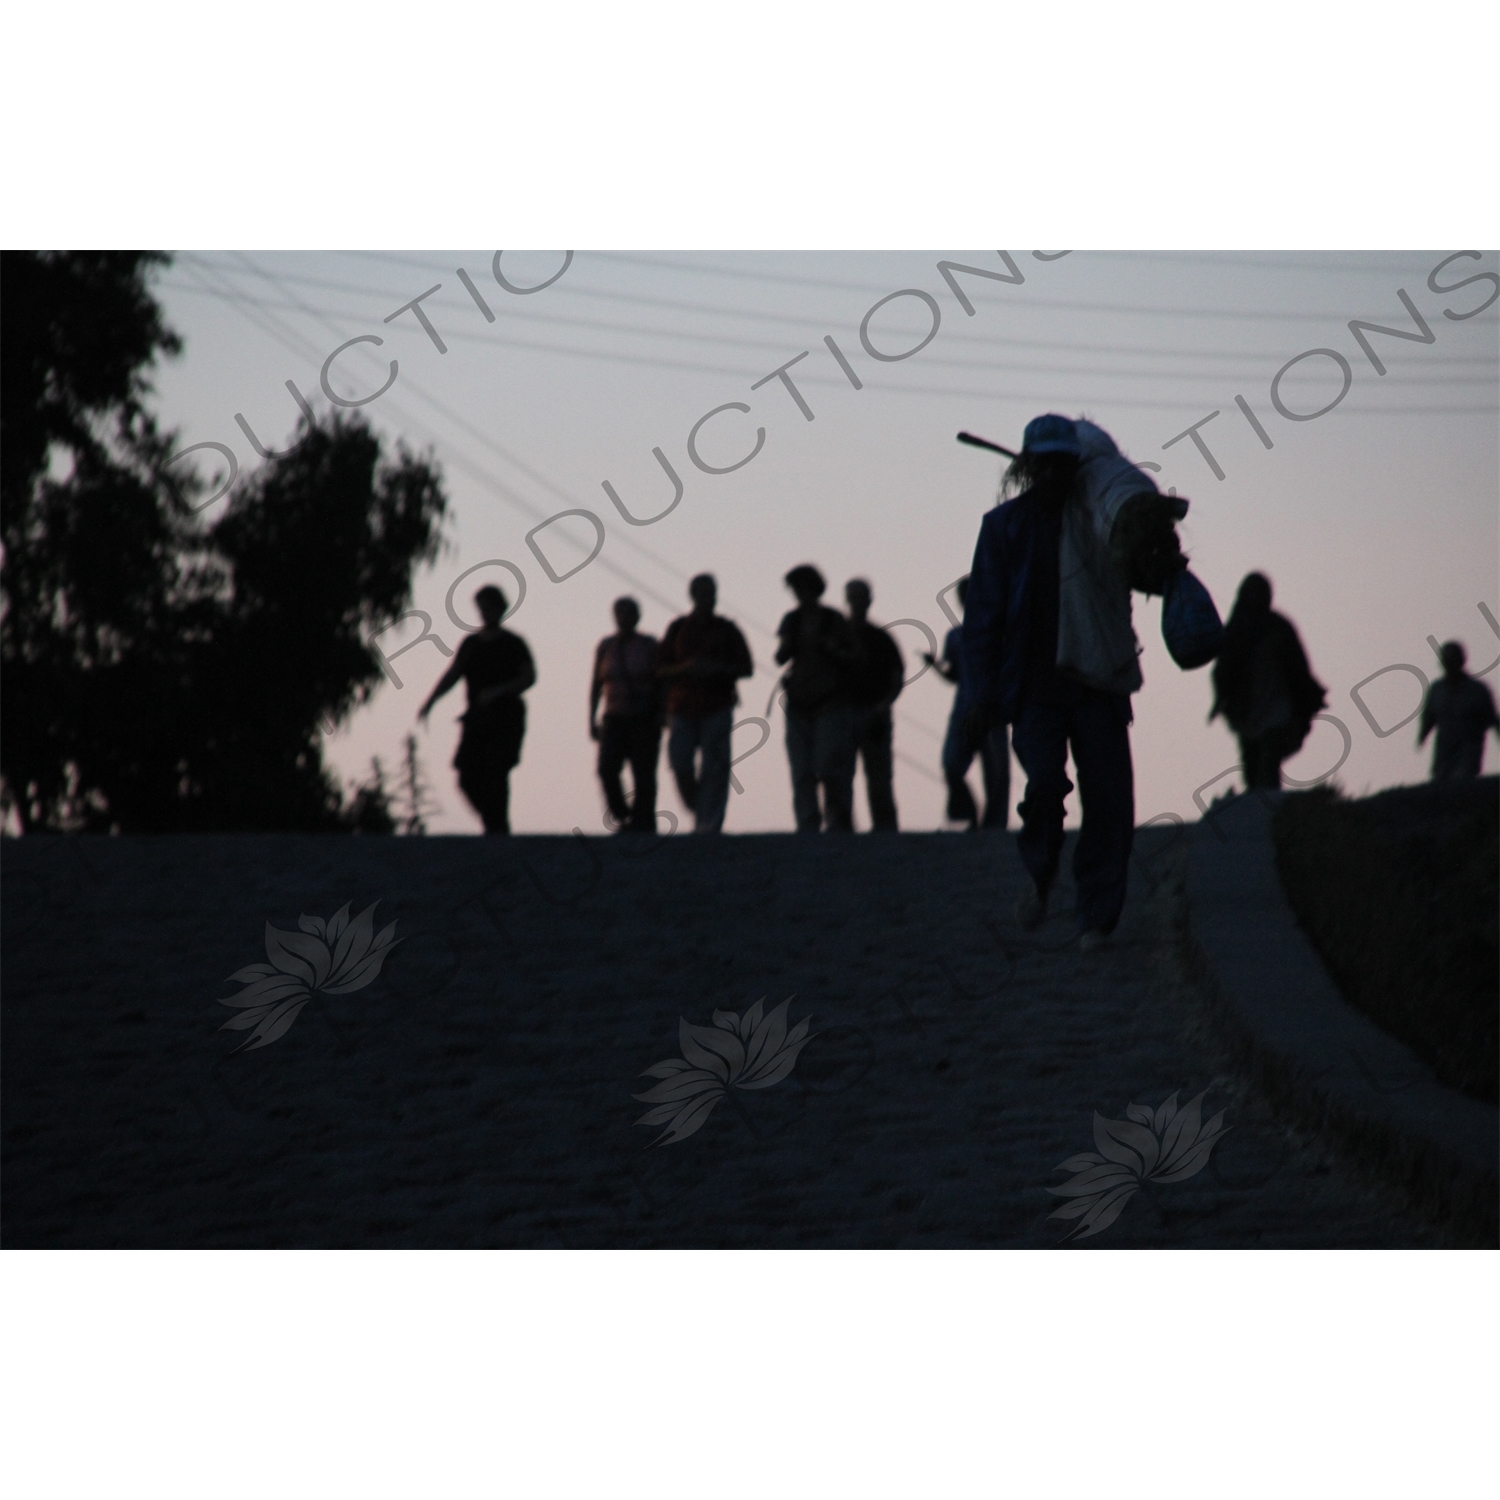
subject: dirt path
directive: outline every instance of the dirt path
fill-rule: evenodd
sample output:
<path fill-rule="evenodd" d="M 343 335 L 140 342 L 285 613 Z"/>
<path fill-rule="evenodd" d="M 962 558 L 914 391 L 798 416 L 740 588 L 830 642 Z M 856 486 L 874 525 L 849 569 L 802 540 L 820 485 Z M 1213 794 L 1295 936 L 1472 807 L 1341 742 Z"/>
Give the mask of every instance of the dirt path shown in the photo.
<path fill-rule="evenodd" d="M 1168 830 L 1142 833 L 1126 917 L 1110 946 L 1084 957 L 1070 943 L 1069 888 L 1039 934 L 1022 935 L 1009 914 L 1022 877 L 1010 838 L 981 835 L 632 841 L 224 837 L 10 842 L 4 851 L 4 1242 L 11 1246 L 1055 1246 L 1075 1224 L 1052 1218 L 1063 1160 L 1095 1150 L 1093 1117 L 1198 1094 L 1227 1128 L 1201 1171 L 1181 1182 L 1147 1184 L 1087 1246 L 1388 1246 L 1433 1243 L 1430 1233 L 1279 1126 L 1228 1076 L 1173 976 L 1160 904 L 1180 855 Z M 232 972 L 266 960 L 264 931 L 372 903 L 402 939 L 371 984 L 348 996 L 315 995 L 283 1038 L 257 1050 L 232 1051 L 245 1032 L 220 1031 Z M 790 1022 L 813 1018 L 791 1074 L 763 1090 L 728 1088 L 693 1135 L 652 1149 L 663 1128 L 638 1126 L 649 1066 L 680 1057 L 679 1016 L 698 1027 L 791 997 Z"/>

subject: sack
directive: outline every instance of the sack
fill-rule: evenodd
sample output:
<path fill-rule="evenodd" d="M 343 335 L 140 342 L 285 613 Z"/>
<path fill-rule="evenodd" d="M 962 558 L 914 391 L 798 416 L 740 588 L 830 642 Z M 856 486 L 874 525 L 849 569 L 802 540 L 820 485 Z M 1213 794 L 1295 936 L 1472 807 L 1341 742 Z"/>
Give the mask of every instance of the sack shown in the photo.
<path fill-rule="evenodd" d="M 1075 493 L 1066 504 L 1060 541 L 1060 574 L 1057 666 L 1068 676 L 1091 687 L 1117 695 L 1130 695 L 1143 686 L 1138 657 L 1141 649 L 1131 623 L 1131 589 L 1098 539 L 1088 510 Z"/>
<path fill-rule="evenodd" d="M 1205 666 L 1216 657 L 1224 639 L 1224 628 L 1212 599 L 1205 586 L 1188 569 L 1184 568 L 1168 583 L 1162 606 L 1162 635 L 1169 652 L 1176 664 L 1185 671 Z"/>

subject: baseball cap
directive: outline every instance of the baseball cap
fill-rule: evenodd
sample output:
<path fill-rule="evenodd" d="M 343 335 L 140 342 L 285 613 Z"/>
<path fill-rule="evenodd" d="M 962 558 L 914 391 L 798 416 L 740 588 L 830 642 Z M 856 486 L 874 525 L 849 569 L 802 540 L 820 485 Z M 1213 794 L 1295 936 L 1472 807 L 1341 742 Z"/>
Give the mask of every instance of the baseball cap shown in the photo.
<path fill-rule="evenodd" d="M 1056 414 L 1045 414 L 1034 419 L 1026 425 L 1023 440 L 1023 452 L 1030 454 L 1061 453 L 1081 456 L 1081 445 L 1076 426 L 1072 419 Z"/>

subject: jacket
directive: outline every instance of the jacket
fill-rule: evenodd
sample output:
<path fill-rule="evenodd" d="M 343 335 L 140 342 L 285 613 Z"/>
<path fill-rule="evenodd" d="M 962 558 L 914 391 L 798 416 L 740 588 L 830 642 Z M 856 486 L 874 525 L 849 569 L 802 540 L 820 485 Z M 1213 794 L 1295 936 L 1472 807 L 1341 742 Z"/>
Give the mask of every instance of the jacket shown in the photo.
<path fill-rule="evenodd" d="M 995 715 L 1002 724 L 1015 721 L 1026 665 L 1031 618 L 1032 568 L 1042 499 L 1034 490 L 990 510 L 983 519 L 973 558 L 965 602 L 959 689 L 954 713 L 981 710 Z"/>

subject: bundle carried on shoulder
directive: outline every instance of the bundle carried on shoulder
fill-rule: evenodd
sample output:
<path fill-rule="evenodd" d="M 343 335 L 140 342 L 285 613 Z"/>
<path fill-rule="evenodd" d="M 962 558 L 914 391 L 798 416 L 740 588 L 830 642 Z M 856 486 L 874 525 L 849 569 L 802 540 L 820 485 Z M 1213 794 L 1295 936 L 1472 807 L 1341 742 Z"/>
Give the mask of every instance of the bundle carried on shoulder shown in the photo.
<path fill-rule="evenodd" d="M 1109 433 L 1082 418 L 1076 422 L 1081 464 L 1066 508 L 1062 538 L 1058 665 L 1088 684 L 1114 693 L 1133 693 L 1143 684 L 1137 658 L 1142 650 L 1131 623 L 1131 591 L 1164 596 L 1163 635 L 1174 660 L 1184 669 L 1204 665 L 1215 653 L 1223 631 L 1206 588 L 1188 572 L 1175 529 L 1188 510 L 1187 500 L 1161 494 L 1152 476 L 1122 455 Z"/>

